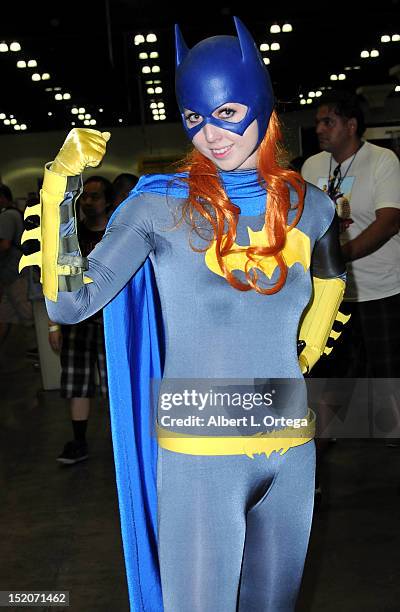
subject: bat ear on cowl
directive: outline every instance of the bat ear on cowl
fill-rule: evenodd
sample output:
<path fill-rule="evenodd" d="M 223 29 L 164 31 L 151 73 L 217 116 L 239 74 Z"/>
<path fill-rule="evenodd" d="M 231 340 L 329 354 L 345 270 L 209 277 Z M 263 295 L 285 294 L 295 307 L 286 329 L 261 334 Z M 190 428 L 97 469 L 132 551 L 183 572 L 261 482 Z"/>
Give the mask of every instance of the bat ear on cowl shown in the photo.
<path fill-rule="evenodd" d="M 176 55 L 175 60 L 176 58 L 176 67 L 178 67 L 188 54 L 189 50 L 184 40 L 178 24 L 175 24 L 175 43 Z"/>

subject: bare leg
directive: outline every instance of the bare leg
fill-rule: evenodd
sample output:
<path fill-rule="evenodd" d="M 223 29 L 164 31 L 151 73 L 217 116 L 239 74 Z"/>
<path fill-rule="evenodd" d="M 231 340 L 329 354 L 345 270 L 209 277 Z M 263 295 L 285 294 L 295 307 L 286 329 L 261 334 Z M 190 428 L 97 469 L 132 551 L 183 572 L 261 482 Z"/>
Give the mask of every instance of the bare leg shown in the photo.
<path fill-rule="evenodd" d="M 83 398 L 71 398 L 70 408 L 71 410 L 71 417 L 73 421 L 80 421 L 87 420 L 89 415 L 90 409 L 90 398 L 85 397 Z"/>

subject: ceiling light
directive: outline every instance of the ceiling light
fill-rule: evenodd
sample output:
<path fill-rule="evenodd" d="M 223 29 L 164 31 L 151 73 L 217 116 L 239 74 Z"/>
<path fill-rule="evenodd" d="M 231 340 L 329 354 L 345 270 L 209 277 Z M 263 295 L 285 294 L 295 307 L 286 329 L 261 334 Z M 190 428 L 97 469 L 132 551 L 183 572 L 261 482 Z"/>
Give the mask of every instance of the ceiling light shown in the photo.
<path fill-rule="evenodd" d="M 158 65 L 154 65 L 152 68 L 152 73 L 159 73 L 160 71 L 160 67 Z"/>
<path fill-rule="evenodd" d="M 5 42 L 1 42 L 3 43 L 0 43 L 0 52 L 8 52 L 8 46 Z"/>
<path fill-rule="evenodd" d="M 77 125 L 76 124 L 75 121 L 72 121 L 71 124 L 73 126 Z"/>
<path fill-rule="evenodd" d="M 86 111 L 84 107 L 79 107 L 78 111 L 80 114 L 84 114 Z"/>
<path fill-rule="evenodd" d="M 54 100 L 62 100 L 62 94 L 60 93 L 56 93 L 58 94 L 55 94 L 54 98 L 56 99 Z"/>
<path fill-rule="evenodd" d="M 164 115 L 159 115 L 159 120 L 165 120 L 166 118 L 166 116 Z"/>
<path fill-rule="evenodd" d="M 154 109 L 157 108 L 157 104 L 154 102 L 153 101 L 150 105 L 150 109 Z"/>
<path fill-rule="evenodd" d="M 159 116 L 158 115 L 154 115 L 153 117 L 153 121 L 154 120 L 158 121 L 159 120 Z"/>
<path fill-rule="evenodd" d="M 147 93 L 151 95 L 155 93 L 154 88 L 150 87 L 148 88 L 147 89 Z"/>
<path fill-rule="evenodd" d="M 90 121 L 87 119 L 84 120 L 84 125 L 90 125 Z"/>
<path fill-rule="evenodd" d="M 289 23 L 284 23 L 282 27 L 282 32 L 288 33 L 286 32 L 292 32 L 293 30 L 293 28 L 291 24 Z"/>
<path fill-rule="evenodd" d="M 75 107 L 71 109 L 71 113 L 75 115 L 78 114 L 79 110 L 78 112 L 78 109 Z"/>
<path fill-rule="evenodd" d="M 158 102 L 158 105 L 157 103 L 158 108 L 164 108 L 165 105 L 164 102 Z"/>
<path fill-rule="evenodd" d="M 263 51 L 268 51 L 270 47 L 269 48 L 269 44 L 265 43 L 262 43 L 260 46 L 260 51 L 265 52 Z"/>
<path fill-rule="evenodd" d="M 21 50 L 21 46 L 19 42 L 12 42 L 10 45 L 10 50 L 14 52 L 17 52 Z"/>
<path fill-rule="evenodd" d="M 49 80 L 50 78 L 50 74 L 48 73 L 43 73 L 41 78 L 43 79 L 41 80 Z"/>
<path fill-rule="evenodd" d="M 154 84 L 161 84 L 161 80 L 154 80 Z"/>
<path fill-rule="evenodd" d="M 20 127 L 21 130 L 25 130 L 27 129 L 27 125 L 25 124 L 21 124 Z"/>
<path fill-rule="evenodd" d="M 52 87 L 49 87 L 45 88 L 45 91 L 48 92 L 52 92 L 53 90 L 53 88 Z"/>
<path fill-rule="evenodd" d="M 28 67 L 31 68 L 37 67 L 37 61 L 33 59 L 34 60 L 29 60 L 27 64 Z"/>
<path fill-rule="evenodd" d="M 96 123 L 97 123 L 95 119 L 90 119 L 90 125 L 96 125 Z"/>
<path fill-rule="evenodd" d="M 84 115 L 85 120 L 86 119 L 91 119 L 91 114 L 87 113 Z"/>
<path fill-rule="evenodd" d="M 98 110 L 99 112 L 103 112 L 103 108 L 99 108 Z"/>
<path fill-rule="evenodd" d="M 318 97 L 322 96 L 322 92 L 321 90 L 317 90 L 316 93 L 316 97 Z"/>
<path fill-rule="evenodd" d="M 302 105 L 305 105 L 306 103 L 306 101 L 303 97 L 300 101 L 301 106 Z"/>
<path fill-rule="evenodd" d="M 0 113 L 0 120 L 4 120 L 6 118 L 6 114 L 4 113 Z"/>
<path fill-rule="evenodd" d="M 137 45 L 138 45 L 145 42 L 144 36 L 140 34 L 139 34 L 134 37 L 134 44 Z"/>
<path fill-rule="evenodd" d="M 146 80 L 145 83 L 147 85 L 151 85 L 153 84 L 153 80 Z"/>
<path fill-rule="evenodd" d="M 279 25 L 277 24 L 272 24 L 270 28 L 270 33 L 280 33 L 281 31 L 281 29 Z"/>
<path fill-rule="evenodd" d="M 303 98 L 304 97 L 303 94 L 299 94 L 299 98 Z"/>
<path fill-rule="evenodd" d="M 340 73 L 338 76 L 338 80 L 344 80 L 346 79 L 346 75 L 344 73 Z"/>
<path fill-rule="evenodd" d="M 154 51 L 150 53 L 150 57 L 151 59 L 155 59 L 159 57 L 159 56 L 158 52 Z"/>
<path fill-rule="evenodd" d="M 330 80 L 334 81 L 338 80 L 338 76 L 335 74 L 331 74 L 330 76 Z"/>
<path fill-rule="evenodd" d="M 273 42 L 271 45 L 271 51 L 276 51 L 280 49 L 280 44 L 277 42 Z"/>
<path fill-rule="evenodd" d="M 270 59 L 268 57 L 264 57 L 263 60 L 264 64 L 269 65 L 270 63 Z"/>
<path fill-rule="evenodd" d="M 376 49 L 372 49 L 370 53 L 370 57 L 378 57 L 380 55 L 378 50 Z"/>
<path fill-rule="evenodd" d="M 361 50 L 360 57 L 363 58 L 368 58 L 369 56 L 369 51 L 365 50 L 363 50 L 362 52 Z"/>
<path fill-rule="evenodd" d="M 142 53 L 139 53 L 139 59 L 143 60 L 148 59 L 148 53 L 144 52 L 140 52 Z"/>
<path fill-rule="evenodd" d="M 33 73 L 31 77 L 32 81 L 40 81 L 41 79 L 41 77 L 39 73 Z"/>
<path fill-rule="evenodd" d="M 157 41 L 157 38 L 155 34 L 151 33 L 146 36 L 146 42 L 152 43 Z"/>
<path fill-rule="evenodd" d="M 307 98 L 306 102 L 307 104 L 311 104 L 312 103 L 312 99 L 311 98 Z"/>
<path fill-rule="evenodd" d="M 155 89 L 155 93 L 158 94 L 164 93 L 163 92 L 163 91 L 162 87 L 156 87 Z"/>
<path fill-rule="evenodd" d="M 10 121 L 11 124 L 13 125 L 17 124 L 17 120 L 14 118 L 13 117 Z"/>
<path fill-rule="evenodd" d="M 381 38 L 381 42 L 384 43 L 390 42 L 391 38 L 389 35 L 382 35 Z"/>
<path fill-rule="evenodd" d="M 151 70 L 150 66 L 146 66 L 148 65 L 142 67 L 142 73 L 145 74 L 150 73 L 151 71 Z"/>
<path fill-rule="evenodd" d="M 118 120 L 119 123 L 122 123 L 123 121 L 122 117 L 121 119 L 120 117 Z"/>
<path fill-rule="evenodd" d="M 159 110 L 157 108 L 153 108 L 152 111 L 153 115 L 157 115 L 159 114 Z"/>
<path fill-rule="evenodd" d="M 3 125 L 10 125 L 10 121 L 9 119 L 5 119 L 3 123 L 5 124 Z"/>
<path fill-rule="evenodd" d="M 14 129 L 18 131 L 20 130 L 20 125 L 16 124 L 15 126 L 14 124 Z"/>
<path fill-rule="evenodd" d="M 84 115 L 82 114 L 78 114 L 78 119 L 82 121 L 83 119 L 84 121 Z"/>
<path fill-rule="evenodd" d="M 316 96 L 315 92 L 313 91 L 309 91 L 308 93 L 308 97 L 313 98 Z"/>
<path fill-rule="evenodd" d="M 64 93 L 63 95 L 63 99 L 65 100 L 67 100 L 71 99 L 71 94 L 67 92 L 68 93 Z"/>
<path fill-rule="evenodd" d="M 24 60 L 21 60 L 17 61 L 17 68 L 26 68 L 27 64 L 26 66 L 26 61 Z"/>
<path fill-rule="evenodd" d="M 396 85 L 395 90 L 395 92 L 400 92 L 400 85 Z"/>
<path fill-rule="evenodd" d="M 391 39 L 393 43 L 394 42 L 399 42 L 400 40 L 400 35 L 398 34 L 393 34 Z"/>
<path fill-rule="evenodd" d="M 48 112 L 48 116 L 52 116 L 54 114 L 52 112 Z"/>
<path fill-rule="evenodd" d="M 61 91 L 62 88 L 58 86 L 56 87 L 54 87 L 54 91 Z"/>

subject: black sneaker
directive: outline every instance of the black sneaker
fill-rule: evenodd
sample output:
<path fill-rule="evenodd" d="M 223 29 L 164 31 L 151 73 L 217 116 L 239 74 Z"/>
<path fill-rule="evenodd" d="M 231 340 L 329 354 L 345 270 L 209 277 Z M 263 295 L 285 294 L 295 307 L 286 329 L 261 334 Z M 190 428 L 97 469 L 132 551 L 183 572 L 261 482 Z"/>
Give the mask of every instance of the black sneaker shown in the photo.
<path fill-rule="evenodd" d="M 65 446 L 62 453 L 57 457 L 57 461 L 64 464 L 69 465 L 75 464 L 75 463 L 86 460 L 88 457 L 88 448 L 86 443 L 74 440 L 68 442 Z"/>

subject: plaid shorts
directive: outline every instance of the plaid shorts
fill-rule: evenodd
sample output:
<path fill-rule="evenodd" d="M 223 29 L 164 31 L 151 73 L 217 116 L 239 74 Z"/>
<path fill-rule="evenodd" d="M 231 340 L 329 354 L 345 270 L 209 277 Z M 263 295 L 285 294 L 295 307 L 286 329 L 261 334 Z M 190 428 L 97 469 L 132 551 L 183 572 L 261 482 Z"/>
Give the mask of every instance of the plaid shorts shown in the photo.
<path fill-rule="evenodd" d="M 103 324 L 90 321 L 85 321 L 79 324 L 62 326 L 62 346 L 60 358 L 61 362 L 61 386 L 60 393 L 62 397 L 67 398 L 94 397 L 96 389 L 96 367 L 99 374 L 101 395 L 107 395 L 107 379 L 105 353 Z"/>
<path fill-rule="evenodd" d="M 332 344 L 333 348 L 331 355 L 327 357 L 323 356 L 312 371 L 312 377 L 343 378 L 369 377 L 374 378 L 400 378 L 400 293 L 386 298 L 362 302 L 343 302 L 339 310 L 346 314 L 351 314 L 351 319 L 344 327 L 341 335 L 337 341 Z"/>

